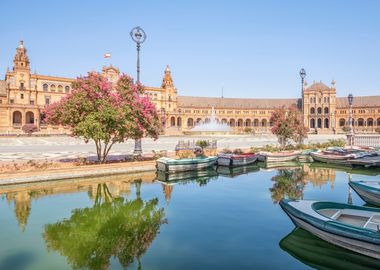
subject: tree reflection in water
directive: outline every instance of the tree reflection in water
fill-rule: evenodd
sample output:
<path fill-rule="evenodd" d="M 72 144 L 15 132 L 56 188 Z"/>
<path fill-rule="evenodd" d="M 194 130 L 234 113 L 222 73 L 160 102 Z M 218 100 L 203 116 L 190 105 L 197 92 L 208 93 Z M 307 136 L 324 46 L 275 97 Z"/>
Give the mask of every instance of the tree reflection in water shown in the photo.
<path fill-rule="evenodd" d="M 110 258 L 113 257 L 117 258 L 122 267 L 127 268 L 136 258 L 138 262 L 138 268 L 141 269 L 141 263 L 140 258 L 146 251 L 158 233 L 161 225 L 166 222 L 165 218 L 164 209 L 157 207 L 158 202 L 157 198 L 148 201 L 144 201 L 138 197 L 130 201 L 120 197 L 113 199 L 106 184 L 98 184 L 97 196 L 94 206 L 81 209 L 75 209 L 72 213 L 71 217 L 53 224 L 47 224 L 43 234 L 48 250 L 56 251 L 66 257 L 71 266 L 75 269 L 81 268 L 96 269 L 107 269 L 110 264 Z"/>
<path fill-rule="evenodd" d="M 278 174 L 271 179 L 274 183 L 272 188 L 270 188 L 271 196 L 273 202 L 278 203 L 282 199 L 286 197 L 292 199 L 298 199 L 302 198 L 304 189 L 305 188 L 305 184 L 303 180 L 305 175 L 304 171 L 300 168 L 293 169 L 278 169 Z"/>

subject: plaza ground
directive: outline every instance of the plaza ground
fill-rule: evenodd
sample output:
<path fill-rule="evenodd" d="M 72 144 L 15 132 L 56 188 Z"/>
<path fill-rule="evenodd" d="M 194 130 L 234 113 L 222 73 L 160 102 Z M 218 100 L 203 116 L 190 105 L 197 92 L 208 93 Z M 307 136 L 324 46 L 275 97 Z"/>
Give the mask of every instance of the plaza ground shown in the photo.
<path fill-rule="evenodd" d="M 0 162 L 19 162 L 33 160 L 49 160 L 72 159 L 83 157 L 96 156 L 95 146 L 93 142 L 86 143 L 82 140 L 67 136 L 50 137 L 0 137 Z M 245 149 L 253 146 L 257 147 L 269 144 L 277 144 L 277 138 L 272 135 L 253 135 L 249 136 L 163 136 L 155 141 L 151 139 L 143 139 L 142 146 L 144 153 L 152 153 L 152 150 L 158 151 L 163 150 L 170 151 L 174 151 L 175 147 L 179 140 L 186 140 L 195 141 L 201 139 L 217 140 L 219 149 L 227 148 L 231 149 L 240 148 Z M 109 155 L 124 155 L 133 153 L 134 141 L 129 139 L 127 142 L 114 145 Z M 304 143 L 325 142 L 331 139 L 345 139 L 345 135 L 311 135 Z"/>

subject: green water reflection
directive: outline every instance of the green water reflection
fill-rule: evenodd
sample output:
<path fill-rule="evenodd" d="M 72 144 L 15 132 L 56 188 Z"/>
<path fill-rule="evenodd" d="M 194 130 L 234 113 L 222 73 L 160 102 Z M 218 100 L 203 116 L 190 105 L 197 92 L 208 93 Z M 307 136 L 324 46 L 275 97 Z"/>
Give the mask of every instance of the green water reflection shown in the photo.
<path fill-rule="evenodd" d="M 0 187 L 0 269 L 190 269 L 379 269 L 378 261 L 333 246 L 301 230 L 293 230 L 294 226 L 277 204 L 283 197 L 339 201 L 363 205 L 363 201 L 348 187 L 348 180 L 376 180 L 380 170 L 355 169 L 317 164 L 283 164 L 279 168 L 271 168 L 262 164 L 230 169 L 221 167 L 211 170 L 170 175 L 152 173 L 135 175 L 123 175 L 92 179 L 84 179 L 4 187 Z"/>
<path fill-rule="evenodd" d="M 48 250 L 58 251 L 62 255 L 66 257 L 71 266 L 75 269 L 106 269 L 110 266 L 110 257 L 116 257 L 123 268 L 127 268 L 136 258 L 140 269 L 141 269 L 141 263 L 140 258 L 146 251 L 156 236 L 160 227 L 164 222 L 164 210 L 157 207 L 158 199 L 153 199 L 149 201 L 144 201 L 139 198 L 129 201 L 119 197 L 114 199 L 106 184 L 98 184 L 98 191 L 94 206 L 86 208 L 74 210 L 70 218 L 51 224 L 47 224 L 43 234 Z"/>

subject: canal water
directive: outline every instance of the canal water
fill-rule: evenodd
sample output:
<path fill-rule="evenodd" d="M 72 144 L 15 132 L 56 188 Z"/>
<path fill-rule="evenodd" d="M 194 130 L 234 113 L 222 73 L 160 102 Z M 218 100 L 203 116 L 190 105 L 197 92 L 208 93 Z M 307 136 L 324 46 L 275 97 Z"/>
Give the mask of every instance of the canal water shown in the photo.
<path fill-rule="evenodd" d="M 226 168 L 171 176 L 149 174 L 123 175 L 100 178 L 0 187 L 0 269 L 182 269 L 380 269 L 380 262 L 333 246 L 300 229 L 296 229 L 278 203 L 283 197 L 324 200 L 365 205 L 354 192 L 349 190 L 348 182 L 352 180 L 378 180 L 380 171 L 326 167 L 317 164 L 296 166 L 286 164 L 280 168 L 267 168 L 252 166 L 231 170 Z"/>

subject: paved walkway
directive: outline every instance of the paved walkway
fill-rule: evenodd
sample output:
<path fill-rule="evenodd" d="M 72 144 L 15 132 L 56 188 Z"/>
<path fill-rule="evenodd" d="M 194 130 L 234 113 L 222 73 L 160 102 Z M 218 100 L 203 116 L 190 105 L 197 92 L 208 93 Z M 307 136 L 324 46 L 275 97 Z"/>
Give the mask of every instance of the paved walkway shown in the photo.
<path fill-rule="evenodd" d="M 19 161 L 52 159 L 54 160 L 68 158 L 75 158 L 83 156 L 96 156 L 95 144 L 91 142 L 86 144 L 83 140 L 77 139 L 70 137 L 14 137 L 8 138 L 4 137 L 0 137 L 0 161 Z M 151 139 L 143 139 L 142 144 L 144 153 L 150 153 L 154 150 L 157 151 L 162 150 L 173 151 L 179 139 L 180 140 L 217 139 L 219 149 L 228 148 L 232 149 L 237 148 L 248 148 L 254 146 L 262 146 L 268 144 L 277 144 L 277 140 L 275 136 L 271 135 L 257 135 L 253 136 L 210 136 L 206 137 L 198 136 L 178 136 L 168 137 L 164 136 L 155 141 Z M 110 152 L 110 155 L 123 155 L 132 153 L 134 145 L 134 141 L 130 140 L 124 143 L 115 145 Z M 346 138 L 342 135 L 311 135 L 306 142 L 324 142 L 330 139 Z"/>

